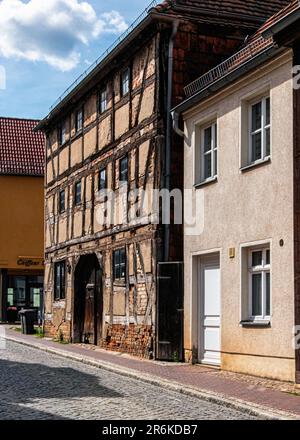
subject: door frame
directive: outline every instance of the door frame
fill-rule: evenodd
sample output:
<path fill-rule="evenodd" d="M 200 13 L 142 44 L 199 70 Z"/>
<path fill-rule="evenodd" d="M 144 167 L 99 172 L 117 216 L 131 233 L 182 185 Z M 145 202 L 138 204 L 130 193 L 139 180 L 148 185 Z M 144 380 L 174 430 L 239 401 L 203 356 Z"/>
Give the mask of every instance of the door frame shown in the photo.
<path fill-rule="evenodd" d="M 103 300 L 103 274 L 102 265 L 96 253 L 89 253 L 85 254 L 82 254 L 78 260 L 74 270 L 72 283 L 73 283 L 72 331 L 72 341 L 76 343 L 82 342 L 82 334 L 81 330 L 83 329 L 85 320 L 85 306 L 86 288 L 89 283 L 86 284 L 83 291 L 81 283 L 77 283 L 79 274 L 81 278 L 83 275 L 79 273 L 87 269 L 85 265 L 89 258 L 94 260 L 95 264 L 95 278 L 94 301 L 93 316 L 94 338 L 93 344 L 98 346 L 102 337 L 104 317 Z M 99 310 L 99 309 L 101 309 L 101 314 Z M 98 273 L 98 279 L 97 276 L 97 271 Z"/>
<path fill-rule="evenodd" d="M 196 267 L 197 275 L 197 289 L 196 287 L 197 300 L 197 357 L 196 361 L 203 364 L 217 366 L 221 366 L 221 339 L 222 317 L 222 297 L 221 274 L 221 265 L 220 252 L 213 252 L 209 253 L 204 253 L 197 256 L 197 262 Z M 213 363 L 209 363 L 209 364 L 202 360 L 204 351 L 204 288 L 203 269 L 218 266 L 220 273 L 220 323 L 219 327 L 220 337 L 220 362 Z"/>

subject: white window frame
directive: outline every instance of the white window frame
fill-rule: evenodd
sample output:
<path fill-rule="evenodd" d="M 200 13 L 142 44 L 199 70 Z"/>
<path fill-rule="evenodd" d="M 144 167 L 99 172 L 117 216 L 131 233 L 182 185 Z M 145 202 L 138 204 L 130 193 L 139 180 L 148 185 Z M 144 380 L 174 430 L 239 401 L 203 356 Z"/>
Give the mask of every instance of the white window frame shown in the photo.
<path fill-rule="evenodd" d="M 271 137 L 271 108 L 272 110 L 271 102 L 271 98 L 269 94 L 268 94 L 250 103 L 248 109 L 248 131 L 249 135 L 248 150 L 248 163 L 253 164 L 258 163 L 271 157 L 272 140 Z M 261 127 L 260 129 L 254 130 L 252 128 L 252 111 L 253 107 L 260 103 L 262 104 Z M 258 134 L 261 133 L 261 156 L 258 160 L 253 160 L 252 155 L 252 147 L 254 135 Z M 268 99 L 270 100 L 270 123 L 266 125 L 267 107 L 266 103 Z M 270 132 L 270 151 L 268 155 L 267 153 L 266 132 L 269 128 Z"/>
<path fill-rule="evenodd" d="M 200 183 L 204 182 L 209 181 L 217 177 L 218 173 L 218 169 L 216 169 L 215 164 L 215 158 L 218 157 L 217 132 L 217 121 L 208 123 L 200 129 L 201 131 L 200 136 L 201 140 L 200 151 Z M 211 149 L 205 153 L 205 132 L 208 128 L 212 128 L 212 132 Z M 211 155 L 211 176 L 205 177 L 205 164 L 204 157 L 210 155 Z M 217 162 L 218 164 L 218 159 Z"/>
<path fill-rule="evenodd" d="M 271 256 L 271 251 L 270 246 L 264 246 L 266 247 L 252 248 L 248 249 L 248 289 L 249 311 L 249 319 L 255 321 L 266 321 L 271 319 L 272 310 L 272 304 L 271 297 L 272 299 L 271 291 L 271 262 L 272 264 Z M 252 278 L 254 274 L 262 274 L 262 315 L 254 315 L 252 305 Z M 266 274 L 270 274 L 270 314 L 266 314 L 267 297 L 266 290 Z M 257 252 L 262 252 L 262 265 L 256 266 L 252 266 L 252 255 Z M 270 251 L 270 263 L 267 265 L 267 251 Z"/>

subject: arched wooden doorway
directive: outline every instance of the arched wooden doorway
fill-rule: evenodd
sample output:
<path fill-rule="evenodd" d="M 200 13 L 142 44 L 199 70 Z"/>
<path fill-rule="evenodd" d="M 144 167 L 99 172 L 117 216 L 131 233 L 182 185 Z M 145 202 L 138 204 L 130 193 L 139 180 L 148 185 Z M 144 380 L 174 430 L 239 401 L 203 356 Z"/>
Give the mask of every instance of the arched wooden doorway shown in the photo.
<path fill-rule="evenodd" d="M 97 345 L 101 337 L 102 328 L 103 302 L 101 276 L 101 270 L 99 262 L 95 254 L 81 256 L 75 270 L 74 285 L 75 298 L 74 299 L 74 321 L 73 338 L 74 342 L 88 343 Z"/>

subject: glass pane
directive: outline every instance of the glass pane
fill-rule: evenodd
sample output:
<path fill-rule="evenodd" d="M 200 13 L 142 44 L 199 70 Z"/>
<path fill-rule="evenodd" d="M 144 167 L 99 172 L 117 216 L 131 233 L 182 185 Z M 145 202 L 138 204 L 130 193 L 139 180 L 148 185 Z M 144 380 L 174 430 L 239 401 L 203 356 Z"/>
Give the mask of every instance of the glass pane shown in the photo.
<path fill-rule="evenodd" d="M 13 306 L 14 304 L 14 289 L 12 288 L 8 288 L 7 291 L 7 305 L 9 306 Z"/>
<path fill-rule="evenodd" d="M 252 255 L 252 267 L 258 266 L 262 266 L 262 251 L 256 251 L 258 252 L 253 252 Z"/>
<path fill-rule="evenodd" d="M 99 189 L 101 190 L 106 189 L 106 171 L 104 170 L 102 170 L 99 175 Z"/>
<path fill-rule="evenodd" d="M 266 136 L 266 156 L 269 156 L 270 154 L 270 128 L 268 128 L 265 130 Z"/>
<path fill-rule="evenodd" d="M 60 296 L 60 292 L 61 278 L 60 265 L 58 264 L 57 263 L 56 268 L 56 298 L 59 298 Z"/>
<path fill-rule="evenodd" d="M 270 250 L 267 250 L 266 253 L 266 264 L 269 265 L 270 263 Z"/>
<path fill-rule="evenodd" d="M 254 135 L 252 135 L 252 161 L 254 162 L 262 158 L 262 139 L 261 132 Z"/>
<path fill-rule="evenodd" d="M 75 193 L 75 198 L 76 204 L 79 204 L 81 201 L 81 182 L 80 182 L 76 184 Z"/>
<path fill-rule="evenodd" d="M 60 196 L 60 211 L 61 213 L 64 212 L 65 208 L 65 191 L 61 191 Z"/>
<path fill-rule="evenodd" d="M 61 143 L 64 144 L 66 140 L 66 127 L 67 126 L 63 125 L 62 130 L 62 136 Z"/>
<path fill-rule="evenodd" d="M 115 251 L 114 256 L 114 263 L 115 265 L 119 265 L 120 261 L 120 253 L 119 251 Z"/>
<path fill-rule="evenodd" d="M 270 316 L 270 273 L 266 273 L 266 315 L 269 316 Z"/>
<path fill-rule="evenodd" d="M 217 124 L 214 124 L 215 139 L 215 143 L 214 148 L 217 148 L 218 144 L 217 131 Z"/>
<path fill-rule="evenodd" d="M 61 299 L 64 299 L 65 297 L 65 264 L 63 263 L 61 263 Z"/>
<path fill-rule="evenodd" d="M 208 127 L 208 128 L 204 130 L 204 152 L 210 151 L 212 148 L 212 127 Z"/>
<path fill-rule="evenodd" d="M 100 98 L 101 106 L 101 112 L 104 112 L 106 110 L 107 106 L 107 95 L 106 90 L 105 90 L 101 92 L 101 100 Z"/>
<path fill-rule="evenodd" d="M 122 78 L 122 95 L 124 95 L 128 93 L 129 89 L 129 70 L 127 70 L 123 73 Z"/>
<path fill-rule="evenodd" d="M 120 252 L 120 262 L 121 264 L 125 264 L 125 249 L 121 249 Z"/>
<path fill-rule="evenodd" d="M 33 303 L 33 307 L 35 307 L 39 308 L 40 306 L 40 289 L 38 288 L 32 288 L 31 291 L 31 302 Z"/>
<path fill-rule="evenodd" d="M 82 128 L 82 121 L 83 115 L 82 111 L 78 111 L 77 116 L 77 130 L 81 130 Z"/>
<path fill-rule="evenodd" d="M 120 278 L 125 278 L 126 274 L 125 273 L 125 264 L 121 264 L 120 269 Z"/>
<path fill-rule="evenodd" d="M 261 316 L 262 314 L 262 275 L 261 273 L 259 274 L 253 274 L 252 277 L 252 316 Z"/>
<path fill-rule="evenodd" d="M 270 98 L 267 98 L 266 101 L 266 125 L 270 125 Z"/>
<path fill-rule="evenodd" d="M 123 171 L 127 170 L 127 158 L 125 158 L 121 160 L 121 171 Z"/>
<path fill-rule="evenodd" d="M 257 130 L 263 128 L 261 127 L 262 109 L 262 103 L 260 102 L 252 106 L 252 129 L 251 131 L 253 132 Z"/>
<path fill-rule="evenodd" d="M 212 158 L 211 154 L 208 154 L 204 156 L 204 179 L 211 177 L 212 173 Z"/>
<path fill-rule="evenodd" d="M 214 174 L 215 176 L 219 173 L 217 173 L 218 167 L 218 157 L 217 150 L 215 150 L 214 153 Z"/>
<path fill-rule="evenodd" d="M 15 289 L 16 297 L 17 301 L 25 301 L 26 299 L 26 282 L 25 278 L 21 277 L 16 277 L 15 280 Z"/>
<path fill-rule="evenodd" d="M 128 162 L 127 158 L 125 158 L 120 161 L 120 181 L 127 181 L 128 179 Z"/>

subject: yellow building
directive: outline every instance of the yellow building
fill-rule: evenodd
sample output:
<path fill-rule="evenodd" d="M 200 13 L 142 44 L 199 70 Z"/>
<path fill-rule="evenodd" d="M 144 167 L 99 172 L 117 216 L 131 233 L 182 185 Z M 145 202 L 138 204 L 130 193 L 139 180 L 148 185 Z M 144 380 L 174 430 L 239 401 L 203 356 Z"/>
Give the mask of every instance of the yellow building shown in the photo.
<path fill-rule="evenodd" d="M 43 265 L 44 233 L 43 219 L 44 213 L 44 156 L 45 138 L 41 132 L 34 133 L 33 129 L 39 121 L 7 118 L 0 118 L 0 254 L 0 322 L 12 322 L 17 320 L 20 308 L 34 308 L 41 311 L 42 303 L 44 269 Z"/>

